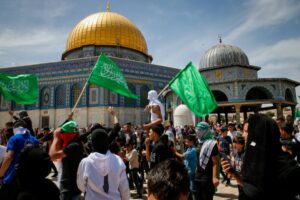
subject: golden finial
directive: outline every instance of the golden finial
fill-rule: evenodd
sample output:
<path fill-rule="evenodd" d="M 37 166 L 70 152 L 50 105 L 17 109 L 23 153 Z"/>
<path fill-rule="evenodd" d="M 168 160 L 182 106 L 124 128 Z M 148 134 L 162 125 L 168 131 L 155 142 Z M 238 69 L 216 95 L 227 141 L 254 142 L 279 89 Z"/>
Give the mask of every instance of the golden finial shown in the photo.
<path fill-rule="evenodd" d="M 108 12 L 112 11 L 110 9 L 110 2 L 107 0 L 106 3 L 107 4 L 106 11 Z"/>

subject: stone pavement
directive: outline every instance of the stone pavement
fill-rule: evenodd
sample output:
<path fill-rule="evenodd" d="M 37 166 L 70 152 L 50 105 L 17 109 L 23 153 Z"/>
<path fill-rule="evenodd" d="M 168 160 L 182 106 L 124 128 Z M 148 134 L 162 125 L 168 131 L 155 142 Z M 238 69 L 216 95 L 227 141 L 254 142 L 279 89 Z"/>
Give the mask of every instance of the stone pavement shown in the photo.
<path fill-rule="evenodd" d="M 213 199 L 216 200 L 237 200 L 238 198 L 238 190 L 237 185 L 235 180 L 231 180 L 231 182 L 232 184 L 228 186 L 224 186 L 226 185 L 220 182 L 220 184 L 218 187 L 216 194 L 215 194 Z M 135 190 L 131 190 L 131 195 L 132 197 L 137 194 Z M 147 194 L 144 194 L 142 199 L 138 199 L 141 200 L 146 200 L 147 198 Z M 144 184 L 144 188 L 146 189 L 146 184 Z M 135 198 L 131 198 L 131 200 L 132 200 Z"/>
<path fill-rule="evenodd" d="M 237 200 L 238 198 L 238 190 L 237 185 L 235 180 L 231 180 L 232 185 L 226 186 L 224 184 L 220 183 L 220 186 L 219 184 L 218 189 L 214 197 L 214 200 Z"/>
<path fill-rule="evenodd" d="M 231 180 L 232 185 L 226 186 L 223 183 L 222 184 L 220 179 L 220 184 L 214 197 L 214 200 L 237 200 L 238 198 L 238 192 L 237 185 L 235 180 Z M 142 199 L 139 200 L 145 200 L 147 199 L 147 195 L 146 191 L 147 186 L 145 182 L 144 186 L 145 192 Z M 53 175 L 52 173 L 47 177 L 55 183 L 57 184 L 57 178 L 50 177 Z M 136 194 L 136 190 L 131 190 L 131 197 L 134 197 Z M 59 167 L 56 162 L 54 162 L 58 169 L 59 169 Z M 135 198 L 131 198 L 132 200 Z"/>
<path fill-rule="evenodd" d="M 235 181 L 230 181 L 233 183 L 229 186 L 225 186 L 224 184 L 220 183 L 220 186 L 219 184 L 218 189 L 214 197 L 214 200 L 237 200 L 238 198 L 238 191 L 237 186 Z M 137 200 L 147 200 L 147 196 L 146 191 L 143 196 L 143 198 Z M 133 197 L 136 195 L 136 191 L 135 190 L 131 190 L 131 197 Z M 51 177 L 52 173 L 48 178 L 57 183 L 57 182 L 56 178 L 53 178 Z M 144 184 L 144 188 L 146 189 L 146 184 Z M 131 200 L 135 199 L 137 198 L 131 198 Z"/>

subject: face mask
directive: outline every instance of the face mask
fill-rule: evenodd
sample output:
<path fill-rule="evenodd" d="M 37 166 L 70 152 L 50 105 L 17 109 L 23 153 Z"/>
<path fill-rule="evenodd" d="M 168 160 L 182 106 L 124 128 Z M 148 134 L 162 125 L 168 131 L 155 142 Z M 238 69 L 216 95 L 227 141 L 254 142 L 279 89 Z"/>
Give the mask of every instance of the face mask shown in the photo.
<path fill-rule="evenodd" d="M 14 134 L 23 134 L 27 133 L 27 129 L 22 127 L 17 127 L 19 128 L 14 128 L 13 131 Z"/>
<path fill-rule="evenodd" d="M 196 133 L 197 138 L 201 139 L 208 131 L 206 130 L 202 130 L 198 129 L 197 128 Z"/>

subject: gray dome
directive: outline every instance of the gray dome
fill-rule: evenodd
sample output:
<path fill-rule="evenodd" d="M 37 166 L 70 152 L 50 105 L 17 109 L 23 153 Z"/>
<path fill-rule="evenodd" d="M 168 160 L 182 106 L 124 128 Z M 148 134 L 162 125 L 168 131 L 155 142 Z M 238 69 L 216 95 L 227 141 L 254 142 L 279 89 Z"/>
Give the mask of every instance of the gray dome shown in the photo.
<path fill-rule="evenodd" d="M 238 47 L 232 45 L 224 44 L 218 44 L 209 49 L 200 60 L 199 68 L 217 67 L 222 66 L 222 67 L 227 66 L 238 65 L 245 66 L 249 66 L 249 63 L 247 55 Z"/>

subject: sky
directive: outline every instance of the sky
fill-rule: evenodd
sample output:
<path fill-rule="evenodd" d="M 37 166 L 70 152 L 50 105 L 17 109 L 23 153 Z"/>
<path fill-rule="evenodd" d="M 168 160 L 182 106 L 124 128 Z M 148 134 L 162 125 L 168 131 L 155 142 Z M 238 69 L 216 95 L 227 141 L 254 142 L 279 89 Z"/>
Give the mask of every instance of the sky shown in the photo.
<path fill-rule="evenodd" d="M 260 66 L 259 77 L 273 78 L 277 77 L 293 79 L 300 82 L 300 0 L 173 0 L 110 0 L 111 11 L 116 12 L 128 18 L 138 27 L 146 39 L 149 54 L 153 56 L 153 63 L 178 68 L 182 68 L 191 60 L 197 68 L 201 58 L 207 50 L 218 43 L 218 36 L 221 35 L 223 43 L 238 46 L 247 54 L 251 65 Z M 74 26 L 82 19 L 93 13 L 106 11 L 106 0 L 0 0 L 0 67 L 7 67 L 59 61 L 64 51 L 67 39 Z M 296 88 L 297 96 L 300 96 L 300 86 Z"/>

